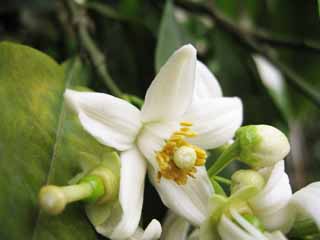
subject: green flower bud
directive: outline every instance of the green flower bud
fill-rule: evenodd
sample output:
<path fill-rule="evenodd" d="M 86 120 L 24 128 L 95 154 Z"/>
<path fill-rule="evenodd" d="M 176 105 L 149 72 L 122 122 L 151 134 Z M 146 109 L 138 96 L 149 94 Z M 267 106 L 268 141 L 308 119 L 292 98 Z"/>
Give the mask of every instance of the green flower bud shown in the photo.
<path fill-rule="evenodd" d="M 234 193 L 239 190 L 247 186 L 253 186 L 260 190 L 264 187 L 265 183 L 265 181 L 262 175 L 257 172 L 253 170 L 238 170 L 232 175 L 231 180 L 232 181 L 231 186 L 231 193 Z"/>
<path fill-rule="evenodd" d="M 286 136 L 282 132 L 275 128 L 271 126 L 265 125 L 252 125 L 248 126 L 242 127 L 236 132 L 236 139 L 239 143 L 239 154 L 240 160 L 255 168 L 260 168 L 274 165 L 277 162 L 281 160 L 289 153 L 290 149 L 290 145 Z"/>

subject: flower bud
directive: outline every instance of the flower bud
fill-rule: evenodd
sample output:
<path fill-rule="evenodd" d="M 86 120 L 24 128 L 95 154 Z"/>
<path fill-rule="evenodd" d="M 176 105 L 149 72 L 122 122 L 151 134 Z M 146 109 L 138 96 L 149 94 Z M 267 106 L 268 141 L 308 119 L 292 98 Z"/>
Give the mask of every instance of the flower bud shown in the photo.
<path fill-rule="evenodd" d="M 261 168 L 273 165 L 284 158 L 288 154 L 290 150 L 290 145 L 286 136 L 279 130 L 271 126 L 267 125 L 251 125 L 249 126 L 241 127 L 236 133 L 236 139 L 239 143 L 240 151 L 239 156 L 241 161 L 246 163 L 251 166 L 255 168 Z"/>
<path fill-rule="evenodd" d="M 264 187 L 265 183 L 265 181 L 262 175 L 257 172 L 253 170 L 238 170 L 232 175 L 231 179 L 232 183 L 231 184 L 231 193 L 234 193 L 242 188 L 246 186 L 253 186 L 260 190 L 261 189 Z"/>

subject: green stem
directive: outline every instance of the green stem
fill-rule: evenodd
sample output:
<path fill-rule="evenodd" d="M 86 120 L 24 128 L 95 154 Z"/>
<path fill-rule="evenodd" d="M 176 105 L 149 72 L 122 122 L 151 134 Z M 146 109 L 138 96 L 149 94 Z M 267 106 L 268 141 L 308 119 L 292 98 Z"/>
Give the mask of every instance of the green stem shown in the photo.
<path fill-rule="evenodd" d="M 73 20 L 77 27 L 78 35 L 81 45 L 87 53 L 89 57 L 98 74 L 104 82 L 112 94 L 117 97 L 122 98 L 123 94 L 119 87 L 116 84 L 111 77 L 108 71 L 106 62 L 105 57 L 98 48 L 93 40 L 90 35 L 88 29 L 88 20 L 86 15 L 85 10 L 82 6 L 76 5 L 73 0 L 65 0 L 67 3 L 71 12 Z"/>
<path fill-rule="evenodd" d="M 231 185 L 232 181 L 226 178 L 219 176 L 213 176 L 212 178 L 218 182 L 228 185 Z"/>
<path fill-rule="evenodd" d="M 219 173 L 234 160 L 239 156 L 239 143 L 240 142 L 236 141 L 228 147 L 213 164 L 209 169 L 208 172 L 209 176 L 212 177 L 216 176 Z"/>

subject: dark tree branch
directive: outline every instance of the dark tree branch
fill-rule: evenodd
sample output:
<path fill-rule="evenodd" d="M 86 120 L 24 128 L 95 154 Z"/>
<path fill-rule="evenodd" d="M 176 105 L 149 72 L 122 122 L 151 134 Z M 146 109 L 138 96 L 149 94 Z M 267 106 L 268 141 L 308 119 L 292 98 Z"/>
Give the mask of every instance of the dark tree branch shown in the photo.
<path fill-rule="evenodd" d="M 122 92 L 118 87 L 111 77 L 108 71 L 106 62 L 104 54 L 99 50 L 94 41 L 90 35 L 89 30 L 89 20 L 83 7 L 77 4 L 72 0 L 63 0 L 65 4 L 68 8 L 72 21 L 76 28 L 77 36 L 79 40 L 81 46 L 88 55 L 92 63 L 98 74 L 104 82 L 112 94 L 120 98 L 124 96 Z"/>

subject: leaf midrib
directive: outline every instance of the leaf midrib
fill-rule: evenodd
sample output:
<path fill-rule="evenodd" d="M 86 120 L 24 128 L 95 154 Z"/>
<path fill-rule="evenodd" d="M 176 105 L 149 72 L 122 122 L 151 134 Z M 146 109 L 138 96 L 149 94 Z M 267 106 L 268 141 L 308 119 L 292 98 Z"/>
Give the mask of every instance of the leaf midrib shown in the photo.
<path fill-rule="evenodd" d="M 62 101 L 59 116 L 56 134 L 55 136 L 55 140 L 50 160 L 50 165 L 48 171 L 47 177 L 45 183 L 46 186 L 48 184 L 51 177 L 52 168 L 53 168 L 56 158 L 57 150 L 60 140 L 62 136 L 64 123 L 65 115 L 65 102 L 63 98 Z M 66 79 L 64 87 L 64 90 L 68 88 L 71 84 L 71 82 L 73 78 L 74 70 L 76 67 L 76 63 L 77 63 L 76 59 L 73 59 L 71 63 L 71 67 L 69 71 L 66 74 Z M 32 240 L 35 240 L 37 235 L 38 225 L 41 214 L 41 210 L 42 209 L 38 208 L 33 232 L 32 236 Z"/>

